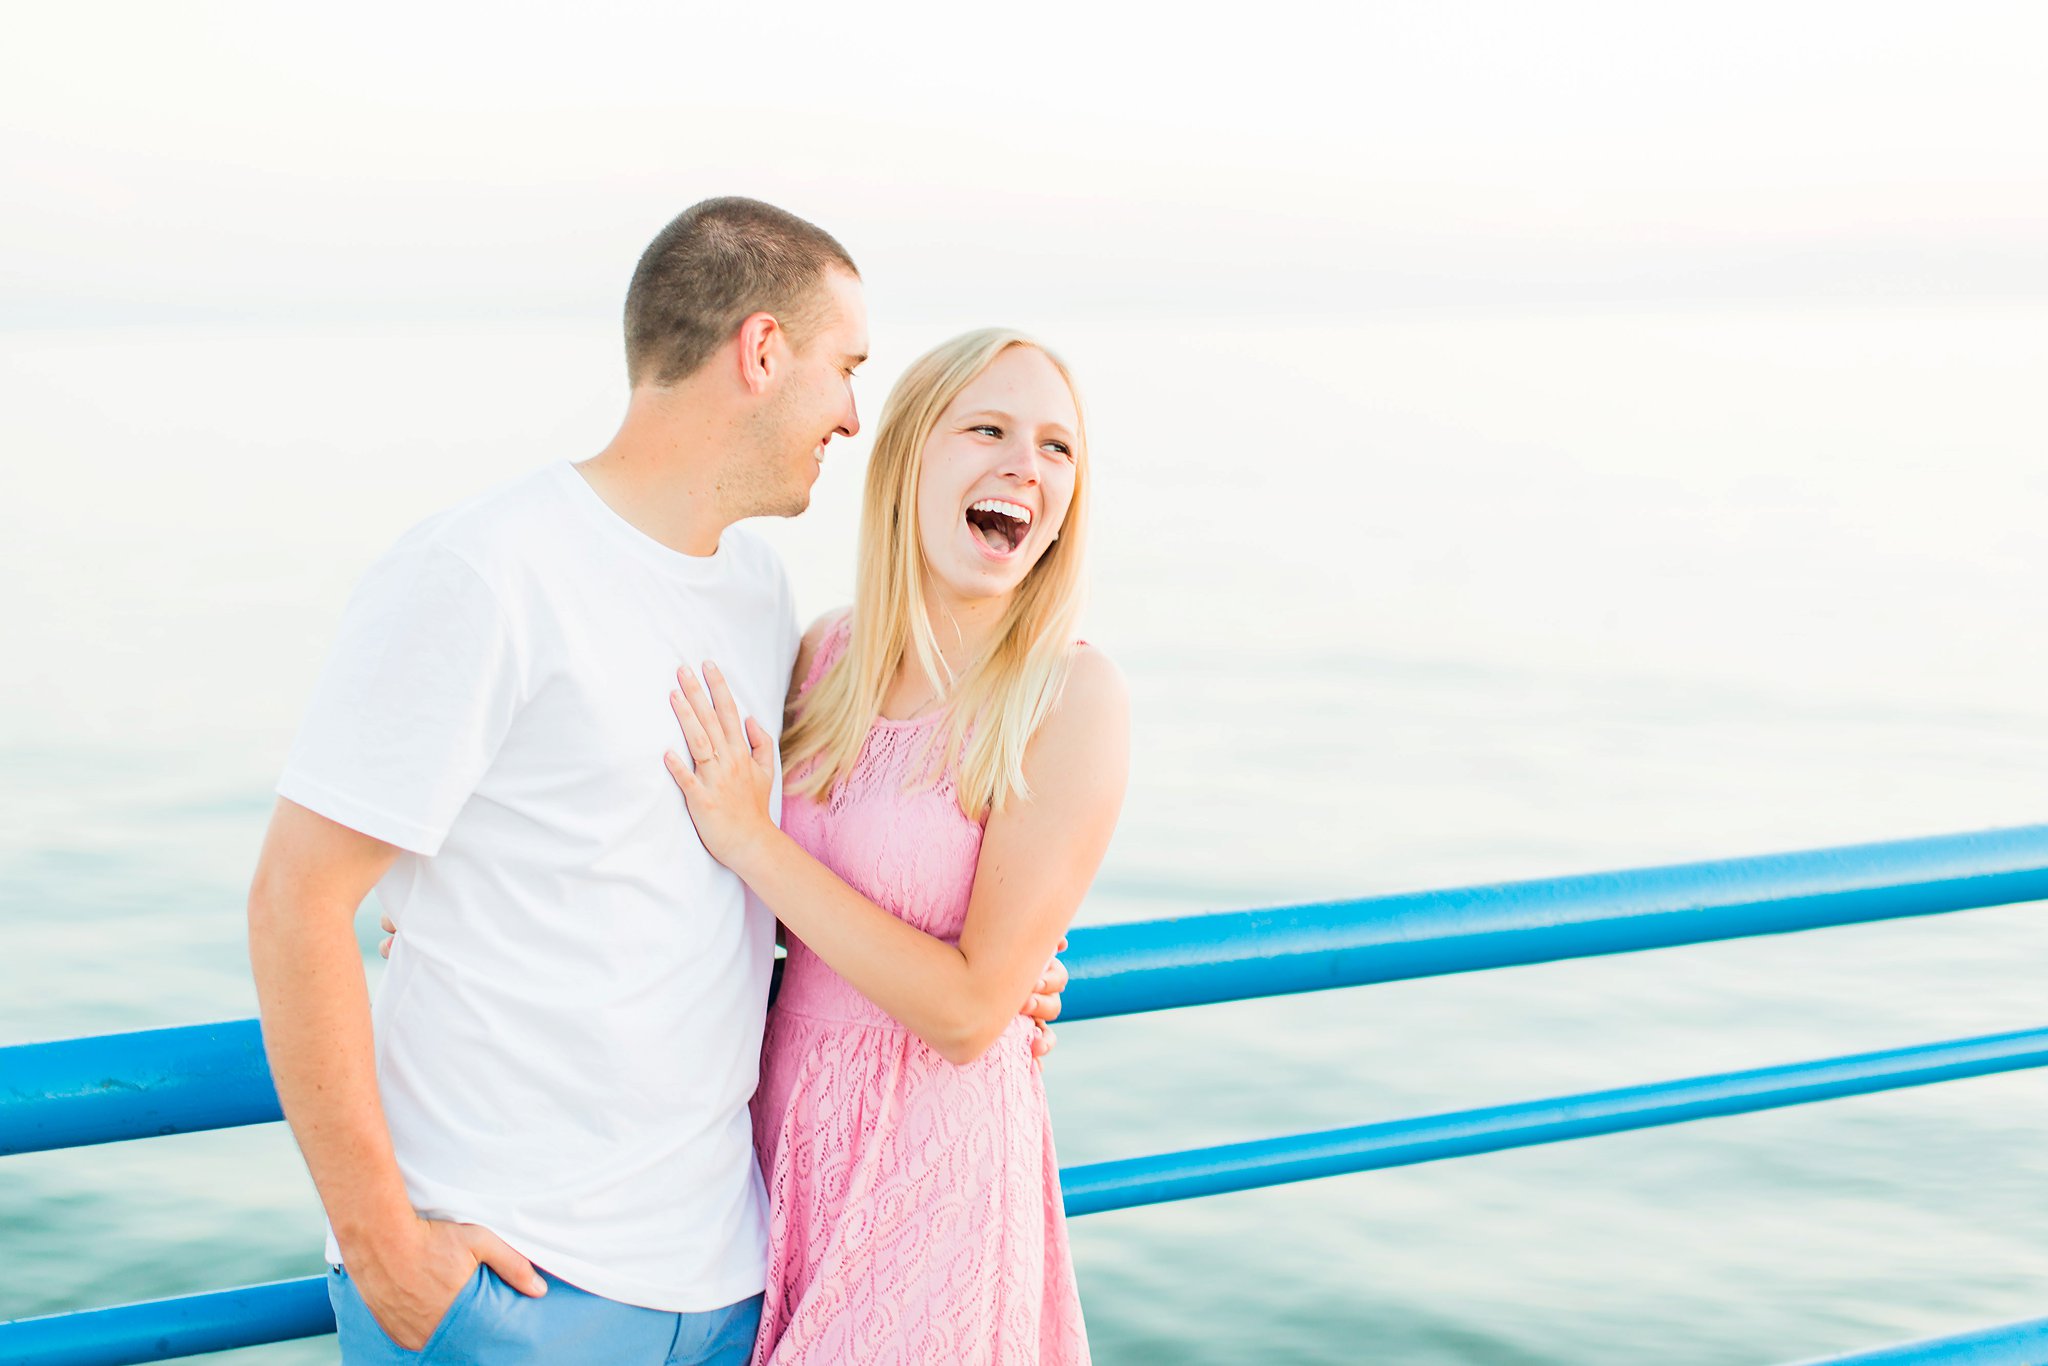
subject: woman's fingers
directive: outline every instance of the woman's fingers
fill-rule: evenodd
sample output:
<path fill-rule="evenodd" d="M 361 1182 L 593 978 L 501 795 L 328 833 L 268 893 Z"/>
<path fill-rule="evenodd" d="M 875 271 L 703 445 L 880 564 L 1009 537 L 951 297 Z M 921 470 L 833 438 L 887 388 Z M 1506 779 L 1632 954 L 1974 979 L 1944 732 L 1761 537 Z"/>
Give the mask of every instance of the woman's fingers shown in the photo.
<path fill-rule="evenodd" d="M 753 717 L 748 717 L 745 722 L 747 738 L 750 745 L 753 759 L 764 773 L 772 777 L 776 759 L 776 747 L 774 739 Z"/>
<path fill-rule="evenodd" d="M 1038 987 L 1038 991 L 1057 995 L 1064 991 L 1069 981 L 1068 969 L 1058 957 L 1049 960 Z"/>
<path fill-rule="evenodd" d="M 679 689 L 671 694 L 671 705 L 683 733 L 690 757 L 695 763 L 702 763 L 716 757 L 720 749 L 714 739 L 711 727 L 715 719 L 710 716 L 708 700 L 704 698 L 702 686 L 687 669 L 679 669 L 677 674 Z"/>
<path fill-rule="evenodd" d="M 1057 1032 L 1049 1025 L 1041 1024 L 1034 1035 L 1031 1046 L 1033 1058 L 1041 1060 L 1057 1046 Z"/>
<path fill-rule="evenodd" d="M 761 772 L 773 776 L 776 760 L 775 738 L 752 717 L 742 717 L 729 686 L 715 662 L 706 660 L 701 680 L 686 667 L 677 670 L 678 689 L 671 695 L 671 706 L 683 731 L 691 761 L 697 766 L 723 755 L 749 755 Z"/>
<path fill-rule="evenodd" d="M 1034 993 L 1028 999 L 1023 1013 L 1030 1018 L 1042 1024 L 1057 1019 L 1062 1009 L 1062 998 L 1056 994 L 1040 994 Z"/>
<path fill-rule="evenodd" d="M 747 733 L 729 688 L 715 662 L 708 660 L 703 663 L 702 673 L 718 725 L 725 739 L 737 749 L 746 747 L 748 743 Z"/>

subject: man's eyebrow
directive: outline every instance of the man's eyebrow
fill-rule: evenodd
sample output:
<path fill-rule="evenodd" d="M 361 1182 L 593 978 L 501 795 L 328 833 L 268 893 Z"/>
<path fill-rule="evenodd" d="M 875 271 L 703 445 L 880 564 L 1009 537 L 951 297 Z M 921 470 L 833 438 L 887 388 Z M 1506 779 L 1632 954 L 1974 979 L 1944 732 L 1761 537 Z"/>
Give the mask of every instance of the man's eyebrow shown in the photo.
<path fill-rule="evenodd" d="M 848 366 L 857 366 L 866 362 L 868 358 L 868 354 L 864 352 L 859 354 L 847 354 L 842 358 Z"/>

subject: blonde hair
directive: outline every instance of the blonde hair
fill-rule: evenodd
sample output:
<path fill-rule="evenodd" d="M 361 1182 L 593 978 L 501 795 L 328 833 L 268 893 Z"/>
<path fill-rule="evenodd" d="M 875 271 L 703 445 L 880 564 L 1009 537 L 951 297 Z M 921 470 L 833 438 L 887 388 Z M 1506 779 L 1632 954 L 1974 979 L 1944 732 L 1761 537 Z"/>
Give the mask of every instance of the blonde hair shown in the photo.
<path fill-rule="evenodd" d="M 954 337 L 916 360 L 894 386 L 884 407 L 869 460 L 859 541 L 855 600 L 848 647 L 800 701 L 782 743 L 786 774 L 815 759 L 809 771 L 791 780 L 790 791 L 822 796 L 852 772 L 892 679 L 905 657 L 914 658 L 953 711 L 943 736 L 912 783 L 934 783 L 950 763 L 962 810 L 971 818 L 1002 810 L 1008 798 L 1030 799 L 1022 765 L 1027 744 L 1056 701 L 1068 675 L 1080 606 L 1090 482 L 1085 427 L 1075 433 L 1075 483 L 1067 515 L 1056 538 L 1014 591 L 989 646 L 955 678 L 942 657 L 923 593 L 927 571 L 919 533 L 917 496 L 925 447 L 948 406 L 1004 352 L 1015 346 L 1036 349 L 1060 372 L 1080 412 L 1081 400 L 1065 362 L 1037 342 L 1015 331 L 990 328 Z"/>

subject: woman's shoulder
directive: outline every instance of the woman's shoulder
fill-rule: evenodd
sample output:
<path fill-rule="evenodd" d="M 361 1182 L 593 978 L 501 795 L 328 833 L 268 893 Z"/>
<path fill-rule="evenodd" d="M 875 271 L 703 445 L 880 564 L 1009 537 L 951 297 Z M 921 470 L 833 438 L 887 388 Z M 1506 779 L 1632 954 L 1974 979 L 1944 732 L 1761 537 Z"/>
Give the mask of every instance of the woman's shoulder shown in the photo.
<path fill-rule="evenodd" d="M 803 632 L 801 650 L 814 656 L 827 640 L 850 626 L 851 606 L 843 606 L 827 612 L 814 620 Z"/>
<path fill-rule="evenodd" d="M 815 676 L 842 650 L 850 619 L 851 607 L 840 607 L 819 617 L 804 630 L 792 672 L 792 697 L 817 682 Z"/>
<path fill-rule="evenodd" d="M 1130 728 L 1128 688 L 1121 671 L 1104 651 L 1079 641 L 1069 655 L 1067 675 L 1057 699 L 1030 739 L 1025 762 L 1032 796 L 1030 807 L 1043 811 L 1060 811 L 1091 821 L 1113 822 L 1127 781 Z"/>
<path fill-rule="evenodd" d="M 1123 674 L 1110 656 L 1100 648 L 1087 640 L 1076 640 L 1069 654 L 1069 689 L 1077 684 L 1085 689 L 1101 690 L 1118 694 L 1127 693 Z"/>
<path fill-rule="evenodd" d="M 1046 725 L 1098 733 L 1105 730 L 1122 730 L 1129 712 L 1129 690 L 1123 673 L 1107 653 L 1087 641 L 1077 641 L 1069 656 L 1067 677 L 1056 705 L 1048 716 Z"/>

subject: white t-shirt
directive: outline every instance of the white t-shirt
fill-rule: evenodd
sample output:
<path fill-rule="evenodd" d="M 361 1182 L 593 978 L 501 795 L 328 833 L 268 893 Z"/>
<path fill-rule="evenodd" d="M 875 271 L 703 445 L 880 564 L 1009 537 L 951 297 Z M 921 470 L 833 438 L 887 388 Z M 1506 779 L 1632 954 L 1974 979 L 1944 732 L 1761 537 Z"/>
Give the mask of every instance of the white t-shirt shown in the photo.
<path fill-rule="evenodd" d="M 662 758 L 681 738 L 668 701 L 678 665 L 717 661 L 743 710 L 776 733 L 799 638 L 788 581 L 774 553 L 752 533 L 729 529 L 712 557 L 687 557 L 647 537 L 615 514 L 566 462 L 507 485 L 416 527 L 374 566 L 357 589 L 277 789 L 284 798 L 404 850 L 377 890 L 400 932 L 373 1009 L 379 1087 L 407 1192 L 423 1216 L 483 1224 L 548 1271 L 599 1295 L 648 1308 L 690 1312 L 722 1307 L 763 1290 L 767 1208 L 748 1129 L 773 949 L 773 917 L 702 847 Z"/>

